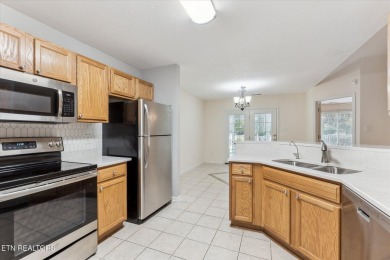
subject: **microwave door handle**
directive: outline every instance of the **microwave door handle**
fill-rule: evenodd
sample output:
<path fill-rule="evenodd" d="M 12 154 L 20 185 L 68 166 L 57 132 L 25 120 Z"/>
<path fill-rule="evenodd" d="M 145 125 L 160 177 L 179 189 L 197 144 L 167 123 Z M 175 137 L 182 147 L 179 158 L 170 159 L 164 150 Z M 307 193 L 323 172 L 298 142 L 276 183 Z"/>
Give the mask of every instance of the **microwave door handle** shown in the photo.
<path fill-rule="evenodd" d="M 63 111 L 63 95 L 62 90 L 59 89 L 58 92 L 58 112 L 57 117 L 62 117 Z"/>

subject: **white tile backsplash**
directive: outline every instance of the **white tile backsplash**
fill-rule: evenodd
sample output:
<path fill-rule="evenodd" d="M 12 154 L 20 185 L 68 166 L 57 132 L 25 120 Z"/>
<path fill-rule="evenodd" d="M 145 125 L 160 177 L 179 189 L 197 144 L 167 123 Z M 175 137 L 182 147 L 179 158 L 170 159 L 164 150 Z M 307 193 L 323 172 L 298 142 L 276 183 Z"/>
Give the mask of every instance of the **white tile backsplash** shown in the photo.
<path fill-rule="evenodd" d="M 98 123 L 81 123 L 59 124 L 41 124 L 19 123 L 4 123 L 0 123 L 0 138 L 23 137 L 63 137 L 64 149 L 67 153 L 68 151 L 91 150 L 96 150 L 100 155 L 102 150 L 102 124 Z"/>

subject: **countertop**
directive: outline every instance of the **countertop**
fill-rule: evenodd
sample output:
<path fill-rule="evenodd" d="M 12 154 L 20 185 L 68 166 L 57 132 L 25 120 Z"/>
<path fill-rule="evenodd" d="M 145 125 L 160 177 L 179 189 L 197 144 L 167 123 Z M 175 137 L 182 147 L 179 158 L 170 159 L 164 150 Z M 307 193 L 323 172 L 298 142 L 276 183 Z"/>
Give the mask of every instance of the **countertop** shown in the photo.
<path fill-rule="evenodd" d="M 118 164 L 133 160 L 130 158 L 122 157 L 104 156 L 99 153 L 95 150 L 84 150 L 86 151 L 81 151 L 63 152 L 62 155 L 62 160 L 65 161 L 76 162 L 83 163 L 96 164 L 98 168 L 100 168 L 112 165 Z"/>
<path fill-rule="evenodd" d="M 233 157 L 228 161 L 235 162 L 257 163 L 279 168 L 309 176 L 311 176 L 327 180 L 338 182 L 342 184 L 350 189 L 383 212 L 390 217 L 390 170 L 365 170 L 358 173 L 338 175 L 320 172 L 315 170 L 285 164 L 272 161 L 271 159 L 264 159 L 256 157 L 242 156 L 244 157 L 236 156 L 238 157 Z M 308 161 L 298 160 L 303 162 L 314 163 Z M 353 168 L 351 169 L 360 170 L 357 168 Z"/>

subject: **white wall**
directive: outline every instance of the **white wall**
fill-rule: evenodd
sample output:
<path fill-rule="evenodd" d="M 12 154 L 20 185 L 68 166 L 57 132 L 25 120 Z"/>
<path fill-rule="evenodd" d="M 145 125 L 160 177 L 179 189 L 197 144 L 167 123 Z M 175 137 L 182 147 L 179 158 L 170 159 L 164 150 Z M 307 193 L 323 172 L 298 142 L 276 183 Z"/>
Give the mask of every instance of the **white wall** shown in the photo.
<path fill-rule="evenodd" d="M 361 130 L 360 143 L 362 144 L 379 145 L 390 145 L 390 137 L 389 133 L 390 129 L 390 117 L 387 111 L 387 56 L 380 56 L 367 59 L 363 59 L 361 62 L 361 82 L 360 86 L 361 92 L 361 111 L 360 113 L 361 117 L 360 126 Z"/>
<path fill-rule="evenodd" d="M 180 190 L 179 184 L 180 180 L 180 88 L 180 67 L 177 65 L 169 65 L 165 66 L 143 70 L 141 72 L 141 77 L 146 80 L 154 83 L 154 101 L 160 103 L 170 105 L 172 106 L 172 178 L 173 196 L 180 196 Z"/>
<path fill-rule="evenodd" d="M 42 23 L 0 3 L 0 22 L 2 22 L 17 28 L 34 36 L 54 43 L 65 48 L 88 57 L 135 76 L 139 78 L 141 74 L 140 70 L 117 59 L 104 53 L 69 36 Z M 66 17 L 59 17 L 59 19 L 66 19 Z M 102 37 L 106 37 L 103 34 Z"/>
<path fill-rule="evenodd" d="M 200 99 L 190 94 L 183 90 L 181 90 L 180 93 L 180 173 L 183 173 L 194 168 L 199 165 L 203 163 L 203 134 L 204 130 L 203 119 L 203 100 Z"/>
<path fill-rule="evenodd" d="M 299 94 L 279 95 L 256 96 L 252 96 L 252 100 L 250 109 L 278 108 L 278 140 L 288 141 L 293 140 L 300 141 L 305 140 L 306 134 L 306 125 L 305 96 L 304 92 Z M 228 147 L 227 116 L 228 111 L 237 110 L 234 106 L 233 99 L 229 99 L 204 101 L 204 137 L 203 141 L 204 161 L 209 162 L 224 163 L 227 159 L 228 155 L 227 151 Z"/>

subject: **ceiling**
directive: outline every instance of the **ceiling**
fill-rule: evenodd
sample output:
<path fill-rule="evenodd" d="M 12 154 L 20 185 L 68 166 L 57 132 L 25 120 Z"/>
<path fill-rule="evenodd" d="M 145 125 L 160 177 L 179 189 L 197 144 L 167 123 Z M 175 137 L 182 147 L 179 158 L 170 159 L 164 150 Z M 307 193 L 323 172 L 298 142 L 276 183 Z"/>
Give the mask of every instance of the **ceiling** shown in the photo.
<path fill-rule="evenodd" d="M 144 69 L 171 64 L 179 64 L 181 69 L 181 88 L 203 99 L 214 99 L 234 96 L 241 85 L 247 86 L 248 93 L 275 94 L 302 92 L 315 85 L 327 76 L 387 23 L 387 15 L 390 9 L 389 1 L 321 1 L 317 0 L 297 1 L 213 0 L 217 13 L 217 19 L 205 25 L 197 25 L 191 22 L 178 0 L 155 1 L 151 0 L 78 1 L 58 0 L 44 1 L 36 0 L 32 1 L 20 0 L 16 1 L 0 0 L 4 4 L 21 12 L 87 44 L 140 69 Z"/>

